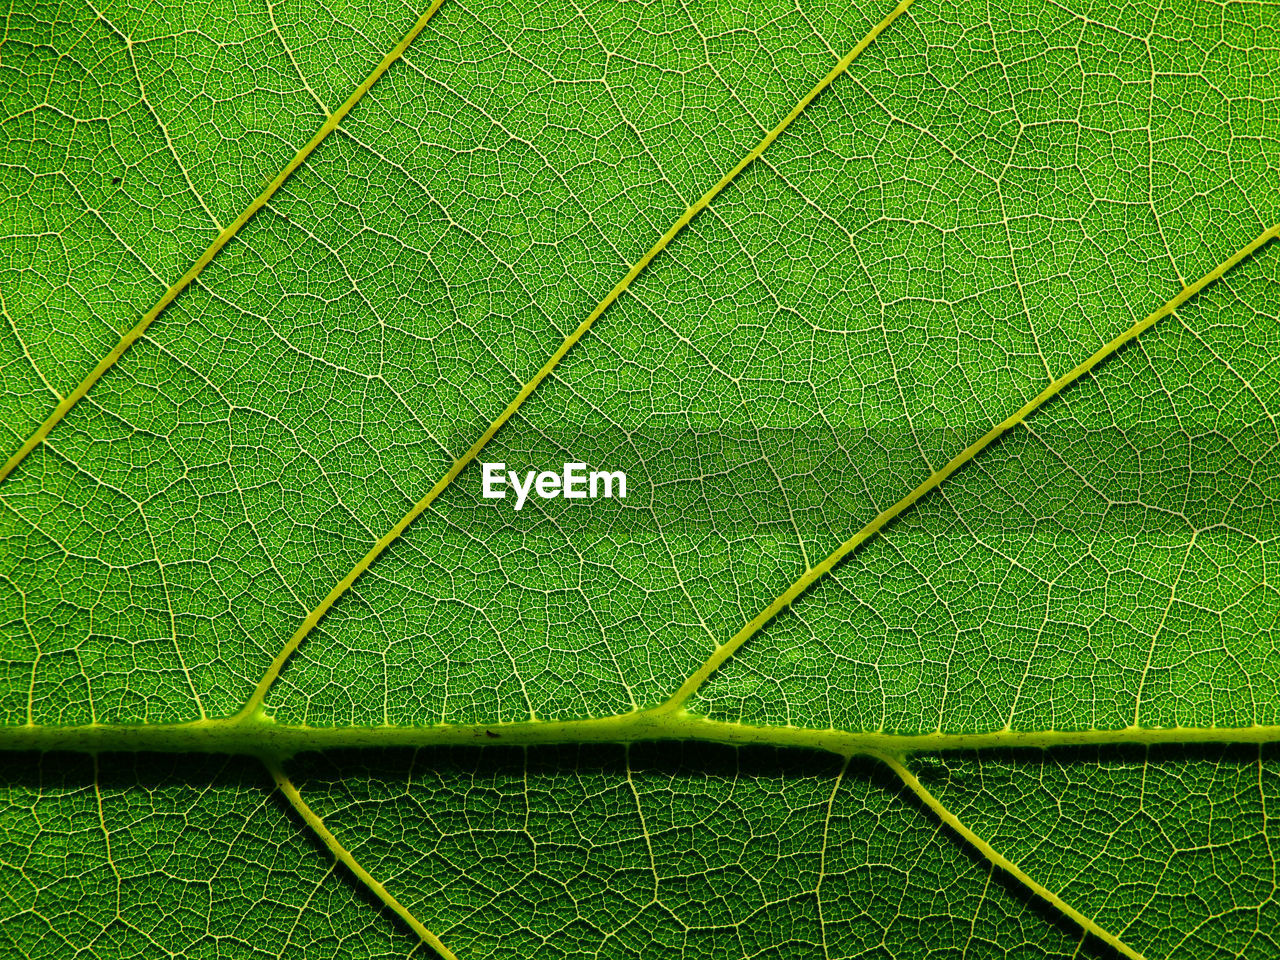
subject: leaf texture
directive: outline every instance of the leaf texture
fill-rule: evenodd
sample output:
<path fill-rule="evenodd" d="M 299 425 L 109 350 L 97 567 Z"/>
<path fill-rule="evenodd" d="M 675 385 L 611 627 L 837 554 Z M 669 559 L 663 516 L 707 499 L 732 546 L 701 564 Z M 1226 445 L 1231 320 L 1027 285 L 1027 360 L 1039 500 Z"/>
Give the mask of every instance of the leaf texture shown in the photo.
<path fill-rule="evenodd" d="M 1280 251 L 1280 97 L 1272 79 L 1280 47 L 1274 3 L 904 3 L 885 9 L 830 3 L 533 4 L 241 3 L 53 7 L 13 0 L 4 26 L 0 109 L 0 421 L 12 459 L 0 487 L 0 748 L 85 749 L 83 735 L 140 753 L 0 753 L 0 941 L 17 956 L 426 956 L 388 894 L 457 957 L 1259 957 L 1280 950 L 1272 847 L 1280 610 L 1274 555 L 1280 531 Z M 628 498 L 587 502 L 531 499 L 522 511 L 482 497 L 478 459 L 524 470 L 577 461 L 628 472 Z M 456 742 L 454 746 L 274 756 L 269 727 L 343 746 Z M 301 800 L 276 793 L 258 758 L 283 765 Z M 313 831 L 320 822 L 360 870 L 336 864 Z M 237 756 L 196 757 L 206 730 Z"/>

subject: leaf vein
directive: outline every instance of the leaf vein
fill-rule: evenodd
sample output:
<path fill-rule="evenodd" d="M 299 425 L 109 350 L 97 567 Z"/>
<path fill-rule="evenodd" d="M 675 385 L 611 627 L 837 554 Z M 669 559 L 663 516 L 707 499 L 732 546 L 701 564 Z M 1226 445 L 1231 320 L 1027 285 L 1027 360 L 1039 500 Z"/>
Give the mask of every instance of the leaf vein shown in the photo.
<path fill-rule="evenodd" d="M 744 644 L 851 553 L 878 533 L 893 520 L 939 486 L 953 474 L 1011 428 L 1018 425 L 1066 387 L 1087 374 L 1126 344 L 1166 317 L 1172 315 L 1180 306 L 1280 235 L 1280 223 L 1268 229 L 1193 284 L 1184 288 L 1162 306 L 1105 344 L 1067 373 L 1052 382 L 1007 418 L 994 426 L 901 499 L 870 521 L 819 564 L 806 572 L 711 655 L 700 668 L 688 677 L 671 697 L 660 708 L 673 711 L 681 708 L 706 680 Z"/>

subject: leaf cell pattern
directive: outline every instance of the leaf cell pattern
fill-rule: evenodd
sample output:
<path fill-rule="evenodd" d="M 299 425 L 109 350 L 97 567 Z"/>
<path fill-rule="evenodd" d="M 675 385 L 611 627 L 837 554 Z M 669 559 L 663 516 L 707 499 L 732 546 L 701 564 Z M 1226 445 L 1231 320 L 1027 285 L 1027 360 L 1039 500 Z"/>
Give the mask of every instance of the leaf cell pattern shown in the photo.
<path fill-rule="evenodd" d="M 1280 517 L 1280 285 L 1272 246 L 1280 219 L 1277 6 L 1258 3 L 911 3 L 857 10 L 843 3 L 438 3 L 424 10 L 382 1 L 48 6 L 16 0 L 6 14 L 0 63 L 0 433 L 13 453 L 0 485 L 0 749 L 0 771 L 0 943 L 19 957 L 247 956 L 641 957 L 1269 957 L 1280 951 L 1273 854 L 1280 618 L 1275 556 Z M 576 460 L 629 473 L 626 501 L 531 501 L 520 514 L 481 498 L 476 456 L 536 468 Z M 290 756 L 311 735 L 340 750 Z"/>

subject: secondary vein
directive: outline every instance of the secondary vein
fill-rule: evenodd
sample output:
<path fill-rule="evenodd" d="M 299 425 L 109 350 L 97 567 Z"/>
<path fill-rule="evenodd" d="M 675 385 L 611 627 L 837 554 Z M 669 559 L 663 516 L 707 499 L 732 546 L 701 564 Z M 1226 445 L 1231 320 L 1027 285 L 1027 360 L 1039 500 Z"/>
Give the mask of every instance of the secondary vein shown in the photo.
<path fill-rule="evenodd" d="M 1130 960 L 1145 960 L 1143 955 L 1128 945 L 1118 937 L 1066 902 L 1058 895 L 1033 879 L 1015 863 L 1006 857 L 967 826 L 921 783 L 917 777 L 893 754 L 872 754 L 872 756 L 889 766 L 924 805 L 992 864 L 1009 874 L 1034 894 L 1079 925 L 1089 933 L 1104 941 Z"/>
<path fill-rule="evenodd" d="M 62 398 L 53 411 L 12 456 L 0 468 L 0 483 L 13 472 L 29 453 L 42 443 L 52 430 L 89 391 L 94 385 L 146 331 L 157 318 L 202 272 L 209 263 L 259 210 L 266 205 L 284 183 L 310 156 L 325 138 L 334 130 L 388 68 L 399 59 L 445 0 L 434 0 L 428 8 L 394 48 L 388 52 L 370 74 L 326 121 L 280 172 L 231 224 L 222 229 L 196 261 L 122 337 L 116 345 L 66 397 Z"/>
<path fill-rule="evenodd" d="M 901 0 L 891 12 L 875 26 L 758 143 L 691 206 L 626 273 L 559 347 L 475 442 L 389 532 L 379 539 L 347 575 L 342 578 L 307 616 L 274 659 L 239 715 L 249 715 L 258 710 L 285 663 L 319 621 L 354 582 L 452 482 L 472 461 L 598 319 L 624 292 L 657 255 L 748 166 L 770 146 L 821 92 L 848 69 L 852 63 L 893 21 L 910 7 L 913 0 Z"/>
<path fill-rule="evenodd" d="M 877 534 L 890 522 L 936 488 L 1004 433 L 1019 424 L 1067 386 L 1084 376 L 1126 344 L 1175 311 L 1187 301 L 1280 235 L 1280 223 L 1267 230 L 1208 273 L 1182 290 L 1158 309 L 1104 345 L 1066 374 L 1052 382 L 1010 416 L 995 425 L 909 493 L 866 524 L 818 565 L 808 570 L 780 595 L 715 651 L 678 689 L 660 708 L 677 710 L 745 643 L 852 552 Z"/>
<path fill-rule="evenodd" d="M 334 856 L 348 868 L 379 900 L 399 916 L 423 941 L 427 943 L 445 960 L 458 960 L 457 956 L 450 950 L 404 906 L 375 878 L 363 867 L 328 828 L 321 817 L 310 808 L 277 761 L 268 758 L 264 763 L 283 795 Z"/>

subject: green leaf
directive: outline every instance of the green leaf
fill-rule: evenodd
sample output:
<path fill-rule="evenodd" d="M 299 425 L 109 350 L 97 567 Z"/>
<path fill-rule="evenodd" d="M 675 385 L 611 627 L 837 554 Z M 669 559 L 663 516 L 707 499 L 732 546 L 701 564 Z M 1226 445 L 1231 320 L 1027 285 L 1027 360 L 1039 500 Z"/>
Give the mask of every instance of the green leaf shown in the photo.
<path fill-rule="evenodd" d="M 1280 950 L 1273 843 L 1280 733 L 1280 511 L 1280 106 L 1276 4 L 903 3 L 885 9 L 694 0 L 679 4 L 245 3 L 10 8 L 0 58 L 0 330 L 0 777 L 0 943 L 17 956 L 726 957 L 1270 957 Z M 626 499 L 497 501 L 483 497 L 480 462 L 543 470 L 573 461 L 628 474 Z"/>

